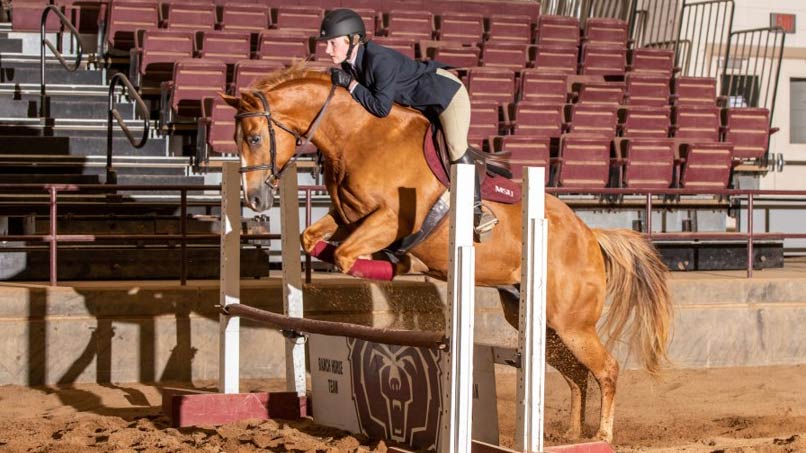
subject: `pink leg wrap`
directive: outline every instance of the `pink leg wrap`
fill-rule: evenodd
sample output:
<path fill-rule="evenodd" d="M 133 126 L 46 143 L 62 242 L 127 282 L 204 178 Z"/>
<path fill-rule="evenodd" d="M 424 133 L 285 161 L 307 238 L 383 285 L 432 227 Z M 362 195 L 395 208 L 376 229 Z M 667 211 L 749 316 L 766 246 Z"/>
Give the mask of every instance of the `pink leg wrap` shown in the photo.
<path fill-rule="evenodd" d="M 382 260 L 357 259 L 348 274 L 360 278 L 387 281 L 391 281 L 394 276 L 394 268 L 391 262 Z M 312 250 L 311 256 L 335 265 L 334 258 L 335 246 L 324 241 L 319 241 Z"/>

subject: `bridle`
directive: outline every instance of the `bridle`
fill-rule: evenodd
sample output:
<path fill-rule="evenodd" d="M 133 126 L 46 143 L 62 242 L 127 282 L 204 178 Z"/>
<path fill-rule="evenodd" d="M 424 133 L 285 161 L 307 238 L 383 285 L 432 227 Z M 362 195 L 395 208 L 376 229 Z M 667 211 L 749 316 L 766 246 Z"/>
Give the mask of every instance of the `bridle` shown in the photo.
<path fill-rule="evenodd" d="M 298 133 L 275 118 L 271 114 L 268 102 L 264 94 L 260 91 L 255 91 L 251 93 L 258 98 L 262 104 L 263 110 L 261 111 L 239 113 L 235 115 L 236 123 L 236 127 L 240 127 L 240 120 L 244 118 L 259 117 L 265 117 L 267 120 L 267 127 L 269 132 L 270 144 L 270 164 L 265 163 L 256 165 L 240 167 L 239 172 L 242 174 L 254 171 L 268 170 L 272 173 L 265 179 L 264 183 L 276 190 L 279 185 L 279 179 L 287 166 L 287 162 L 278 172 L 276 166 L 276 159 L 277 155 L 274 125 L 295 137 L 297 146 L 309 144 L 322 119 L 327 108 L 334 95 L 337 85 L 333 84 L 331 88 L 328 97 L 312 122 L 304 136 Z M 294 161 L 299 156 L 296 153 L 288 162 Z"/>

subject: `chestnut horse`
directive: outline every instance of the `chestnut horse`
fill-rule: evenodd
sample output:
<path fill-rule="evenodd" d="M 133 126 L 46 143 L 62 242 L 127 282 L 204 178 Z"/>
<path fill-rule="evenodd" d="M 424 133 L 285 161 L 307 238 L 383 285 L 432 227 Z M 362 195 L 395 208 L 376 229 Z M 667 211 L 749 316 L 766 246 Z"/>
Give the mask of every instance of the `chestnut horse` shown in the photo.
<path fill-rule="evenodd" d="M 221 96 L 238 111 L 236 136 L 242 167 L 242 185 L 246 202 L 257 213 L 270 208 L 283 166 L 293 158 L 296 144 L 307 134 L 323 155 L 325 183 L 333 204 L 328 214 L 302 232 L 302 246 L 309 254 L 320 240 L 341 240 L 333 258 L 342 272 L 348 272 L 359 257 L 368 256 L 419 230 L 430 208 L 446 190 L 428 168 L 421 148 L 429 123 L 418 111 L 396 105 L 386 119 L 372 116 L 343 89 L 333 89 L 329 75 L 296 65 L 261 79 L 239 97 Z M 592 373 L 601 391 L 600 423 L 596 438 L 612 441 L 615 389 L 620 366 L 597 335 L 597 326 L 607 297 L 611 302 L 603 327 L 610 341 L 626 335 L 630 349 L 639 353 L 647 370 L 655 376 L 665 360 L 672 315 L 666 283 L 667 270 L 654 249 L 640 234 L 627 230 L 590 229 L 560 199 L 546 195 L 546 215 L 549 220 L 547 302 L 547 361 L 562 373 L 571 389 L 571 419 L 567 439 L 581 437 L 586 397 L 588 372 Z M 500 220 L 487 242 L 476 244 L 476 284 L 498 288 L 518 286 L 521 273 L 521 204 L 487 203 Z M 448 266 L 448 222 L 442 222 L 425 241 L 408 251 L 407 258 L 396 264 L 395 273 L 416 271 L 445 280 Z M 518 305 L 504 301 L 504 311 L 510 324 L 518 328 Z"/>

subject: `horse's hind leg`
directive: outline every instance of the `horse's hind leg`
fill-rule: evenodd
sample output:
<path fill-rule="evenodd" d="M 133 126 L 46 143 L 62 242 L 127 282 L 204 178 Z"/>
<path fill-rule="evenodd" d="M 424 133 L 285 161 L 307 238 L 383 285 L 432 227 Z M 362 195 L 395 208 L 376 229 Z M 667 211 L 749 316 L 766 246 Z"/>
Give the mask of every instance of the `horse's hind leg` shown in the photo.
<path fill-rule="evenodd" d="M 569 427 L 564 437 L 569 440 L 575 440 L 581 437 L 585 416 L 585 412 L 588 384 L 588 369 L 581 363 L 577 359 L 565 345 L 553 329 L 547 327 L 546 346 L 546 354 L 547 362 L 561 373 L 569 386 L 571 393 L 571 410 Z"/>
<path fill-rule="evenodd" d="M 557 329 L 556 333 L 581 364 L 593 374 L 600 388 L 601 397 L 600 427 L 595 437 L 608 442 L 612 442 L 615 393 L 619 367 L 618 363 L 604 346 L 595 331 L 595 326 L 591 325 L 576 330 L 572 329 Z"/>

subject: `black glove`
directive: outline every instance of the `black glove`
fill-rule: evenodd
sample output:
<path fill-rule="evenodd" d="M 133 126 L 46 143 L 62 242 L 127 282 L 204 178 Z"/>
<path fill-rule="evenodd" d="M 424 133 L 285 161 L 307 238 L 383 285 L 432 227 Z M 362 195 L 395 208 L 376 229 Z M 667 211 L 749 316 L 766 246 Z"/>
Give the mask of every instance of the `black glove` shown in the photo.
<path fill-rule="evenodd" d="M 350 84 L 353 79 L 352 75 L 345 71 L 341 69 L 337 68 L 331 68 L 331 79 L 333 84 L 349 89 Z"/>

